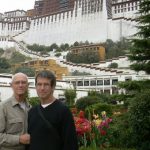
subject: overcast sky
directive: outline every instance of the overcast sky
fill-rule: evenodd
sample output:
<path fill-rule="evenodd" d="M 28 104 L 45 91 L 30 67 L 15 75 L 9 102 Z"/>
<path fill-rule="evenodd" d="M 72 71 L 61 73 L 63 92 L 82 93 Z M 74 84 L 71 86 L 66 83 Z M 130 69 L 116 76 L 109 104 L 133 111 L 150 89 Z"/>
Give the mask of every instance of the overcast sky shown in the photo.
<path fill-rule="evenodd" d="M 16 10 L 16 9 L 25 10 L 25 11 L 29 9 L 33 9 L 34 8 L 34 4 L 35 0 L 0 0 L 0 13 L 4 13 L 4 12 Z"/>

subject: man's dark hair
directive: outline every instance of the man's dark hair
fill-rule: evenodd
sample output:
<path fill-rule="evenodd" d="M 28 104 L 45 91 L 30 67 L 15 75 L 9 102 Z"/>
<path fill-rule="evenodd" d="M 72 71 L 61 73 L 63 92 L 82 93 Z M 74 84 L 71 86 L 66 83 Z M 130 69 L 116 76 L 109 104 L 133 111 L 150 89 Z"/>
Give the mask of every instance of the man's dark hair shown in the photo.
<path fill-rule="evenodd" d="M 55 87 L 56 85 L 56 78 L 55 74 L 51 71 L 45 70 L 38 72 L 35 79 L 35 84 L 37 84 L 37 79 L 38 77 L 45 78 L 49 79 L 51 84 L 51 87 Z"/>

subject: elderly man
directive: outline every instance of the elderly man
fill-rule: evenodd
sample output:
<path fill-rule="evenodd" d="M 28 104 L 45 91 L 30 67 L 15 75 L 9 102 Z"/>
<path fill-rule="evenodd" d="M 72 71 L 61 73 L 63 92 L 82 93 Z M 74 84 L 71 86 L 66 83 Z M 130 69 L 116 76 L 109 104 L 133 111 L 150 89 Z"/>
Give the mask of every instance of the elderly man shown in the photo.
<path fill-rule="evenodd" d="M 16 73 L 12 78 L 11 86 L 13 91 L 13 95 L 8 99 L 5 101 L 0 103 L 0 150 L 24 150 L 25 148 L 25 144 L 29 144 L 30 142 L 30 136 L 31 135 L 27 134 L 27 119 L 28 111 L 30 107 L 26 100 L 28 88 L 28 78 L 25 74 L 21 73 Z"/>

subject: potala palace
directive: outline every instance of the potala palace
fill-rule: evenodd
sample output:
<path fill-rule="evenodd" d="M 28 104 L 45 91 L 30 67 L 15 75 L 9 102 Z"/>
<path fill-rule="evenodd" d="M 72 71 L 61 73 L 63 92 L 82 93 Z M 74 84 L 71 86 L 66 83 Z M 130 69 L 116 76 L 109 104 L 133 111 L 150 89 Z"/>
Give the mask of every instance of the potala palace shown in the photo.
<path fill-rule="evenodd" d="M 65 0 L 65 3 L 60 2 L 59 6 L 59 10 L 49 13 L 40 15 L 34 15 L 34 12 L 31 16 L 30 10 L 28 13 L 22 10 L 16 10 L 3 13 L 5 14 L 0 14 L 0 47 L 6 47 L 13 46 L 14 41 L 22 41 L 30 45 L 36 43 L 40 45 L 45 45 L 47 46 L 53 43 L 61 44 L 62 43 L 66 43 L 70 44 L 76 41 L 87 41 L 95 43 L 98 42 L 103 42 L 107 39 L 112 39 L 113 41 L 117 41 L 124 37 L 129 37 L 133 35 L 136 31 L 135 24 L 136 26 L 135 18 L 137 14 L 136 13 L 139 8 L 139 0 L 70 0 L 72 3 L 71 7 L 69 4 L 69 0 Z M 38 4 L 42 1 L 35 1 L 35 8 L 41 7 Z"/>
<path fill-rule="evenodd" d="M 135 18 L 137 14 L 136 13 L 139 8 L 139 4 L 140 0 L 63 0 L 59 1 L 53 0 L 41 0 L 39 1 L 35 1 L 35 5 L 33 10 L 26 11 L 22 10 L 16 10 L 0 14 L 0 48 L 6 49 L 11 47 L 15 47 L 15 49 L 21 53 L 34 59 L 29 62 L 24 62 L 23 66 L 44 68 L 53 66 L 57 70 L 55 71 L 61 70 L 60 67 L 67 68 L 66 72 L 70 73 L 76 71 L 88 73 L 92 75 L 84 76 L 70 76 L 66 73 L 62 72 L 62 85 L 58 88 L 57 97 L 62 96 L 63 94 L 62 87 L 67 88 L 69 84 L 73 85 L 78 91 L 78 98 L 87 95 L 88 90 L 95 90 L 100 92 L 113 94 L 118 92 L 117 83 L 121 81 L 150 79 L 150 76 L 145 74 L 145 72 L 138 72 L 128 69 L 131 63 L 126 56 L 103 61 L 96 64 L 74 64 L 66 61 L 63 57 L 63 51 L 61 57 L 57 58 L 52 54 L 48 57 L 45 58 L 40 55 L 34 54 L 31 50 L 27 49 L 26 45 L 38 44 L 41 45 L 49 46 L 54 43 L 58 45 L 65 43 L 72 44 L 77 41 L 87 41 L 95 43 L 104 42 L 108 39 L 112 39 L 114 41 L 119 41 L 122 37 L 131 38 L 133 34 L 137 32 Z M 1 74 L 0 87 L 1 98 L 2 100 L 6 98 L 5 88 L 10 88 L 8 84 L 4 83 L 4 80 L 9 81 L 7 75 Z M 118 68 L 115 69 L 107 67 L 112 63 L 118 63 Z M 32 86 L 30 91 L 34 91 Z M 41 64 L 43 66 L 37 66 Z"/>

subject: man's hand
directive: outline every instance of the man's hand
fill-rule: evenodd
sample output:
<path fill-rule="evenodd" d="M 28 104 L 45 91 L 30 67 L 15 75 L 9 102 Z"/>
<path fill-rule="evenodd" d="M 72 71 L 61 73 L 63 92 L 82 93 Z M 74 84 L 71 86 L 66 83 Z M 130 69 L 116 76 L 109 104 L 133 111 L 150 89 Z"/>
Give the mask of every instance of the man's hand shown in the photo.
<path fill-rule="evenodd" d="M 30 144 L 30 135 L 28 134 L 24 134 L 19 137 L 19 142 L 22 144 Z"/>

